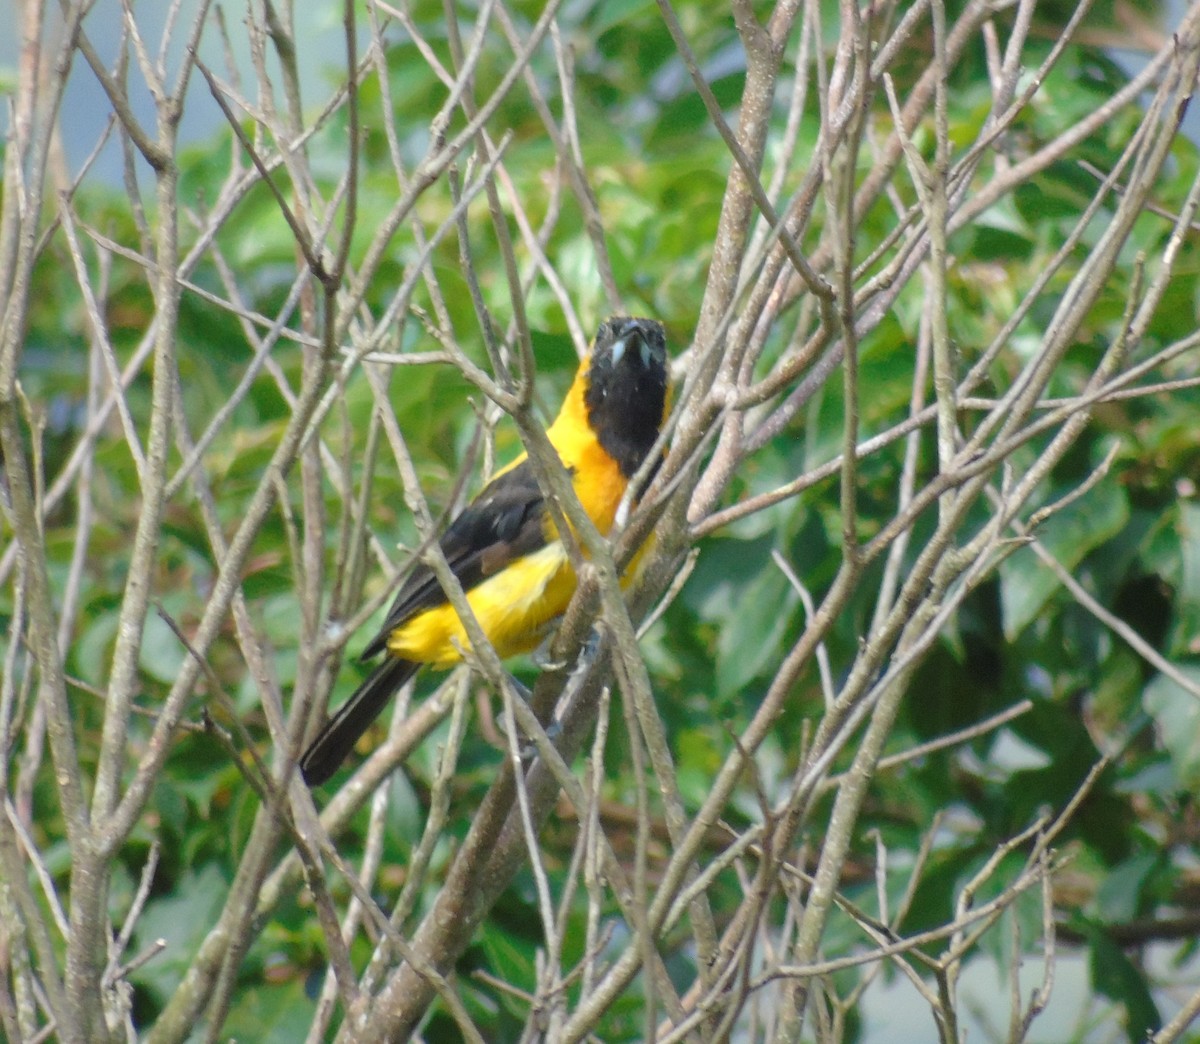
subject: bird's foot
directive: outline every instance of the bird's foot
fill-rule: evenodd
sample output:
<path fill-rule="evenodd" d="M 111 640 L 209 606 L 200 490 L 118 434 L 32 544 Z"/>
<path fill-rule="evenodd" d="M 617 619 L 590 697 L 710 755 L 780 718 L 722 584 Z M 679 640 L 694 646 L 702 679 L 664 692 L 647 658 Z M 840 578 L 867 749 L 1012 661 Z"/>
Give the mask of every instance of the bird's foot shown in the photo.
<path fill-rule="evenodd" d="M 586 664 L 591 662 L 595 657 L 599 649 L 601 637 L 599 629 L 594 626 L 582 644 L 579 654 L 574 661 L 562 659 L 555 660 L 550 654 L 551 647 L 553 642 L 553 635 L 545 641 L 531 654 L 531 660 L 541 671 L 561 671 L 569 668 L 576 664 Z"/>
<path fill-rule="evenodd" d="M 520 748 L 520 754 L 523 765 L 528 766 L 538 756 L 538 750 L 536 742 L 528 736 Z M 562 725 L 557 721 L 551 721 L 544 728 L 546 738 L 555 746 L 562 733 Z"/>

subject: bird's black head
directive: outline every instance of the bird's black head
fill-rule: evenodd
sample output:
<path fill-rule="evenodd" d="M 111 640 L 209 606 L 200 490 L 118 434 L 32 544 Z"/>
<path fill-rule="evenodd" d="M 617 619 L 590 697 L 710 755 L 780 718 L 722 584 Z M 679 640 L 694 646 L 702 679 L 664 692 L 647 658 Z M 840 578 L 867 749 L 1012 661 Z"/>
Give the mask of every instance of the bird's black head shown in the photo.
<path fill-rule="evenodd" d="M 622 473 L 629 478 L 638 470 L 657 437 L 662 424 L 668 384 L 665 334 L 661 323 L 645 318 L 613 317 L 602 322 L 593 343 L 585 400 L 589 422 L 603 448 L 617 461 Z"/>

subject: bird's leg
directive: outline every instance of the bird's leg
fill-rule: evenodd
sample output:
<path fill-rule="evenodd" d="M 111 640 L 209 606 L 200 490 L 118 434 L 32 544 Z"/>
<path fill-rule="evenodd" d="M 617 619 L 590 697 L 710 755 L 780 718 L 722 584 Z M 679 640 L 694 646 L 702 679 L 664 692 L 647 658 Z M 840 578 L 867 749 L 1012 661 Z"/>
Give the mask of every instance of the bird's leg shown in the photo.
<path fill-rule="evenodd" d="M 551 657 L 550 650 L 557 632 L 552 631 L 530 655 L 533 664 L 541 671 L 557 671 L 565 669 L 569 664 L 564 660 L 556 660 Z"/>
<path fill-rule="evenodd" d="M 532 663 L 542 671 L 554 671 L 563 670 L 570 666 L 570 660 L 553 660 L 550 655 L 550 650 L 557 632 L 551 632 L 530 655 Z M 593 626 L 583 644 L 575 662 L 583 667 L 590 666 L 599 648 L 600 638 L 599 630 Z"/>
<path fill-rule="evenodd" d="M 516 695 L 527 703 L 531 701 L 532 693 L 525 685 L 512 674 L 507 674 L 508 681 Z M 520 748 L 520 756 L 523 763 L 527 766 L 537 754 L 536 744 L 530 739 L 526 737 L 526 741 Z M 553 742 L 558 738 L 562 731 L 561 726 L 558 722 L 553 720 L 544 726 L 547 737 Z M 497 720 L 502 734 L 507 732 L 506 710 L 501 710 Z"/>
<path fill-rule="evenodd" d="M 506 672 L 508 680 L 516 694 L 528 704 L 532 697 L 531 691 L 513 674 Z"/>
<path fill-rule="evenodd" d="M 555 662 L 550 659 L 549 652 L 553 636 L 549 637 L 530 655 L 534 663 L 542 670 L 560 670 L 572 668 L 554 716 L 544 727 L 547 737 L 554 743 L 561 734 L 562 728 L 558 715 L 582 681 L 600 653 L 602 642 L 601 630 L 594 626 L 582 644 L 573 664 L 567 660 Z M 528 688 L 509 674 L 509 679 L 516 693 L 529 702 L 532 695 Z M 536 746 L 530 740 L 521 749 L 522 761 L 528 765 L 536 754 Z"/>

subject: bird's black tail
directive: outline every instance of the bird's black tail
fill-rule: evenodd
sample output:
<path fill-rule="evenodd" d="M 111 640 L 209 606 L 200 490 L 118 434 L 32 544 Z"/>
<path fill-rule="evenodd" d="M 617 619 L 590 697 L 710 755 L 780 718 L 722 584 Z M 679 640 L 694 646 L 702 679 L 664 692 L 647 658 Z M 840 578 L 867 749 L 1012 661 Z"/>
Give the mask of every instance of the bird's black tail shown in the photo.
<path fill-rule="evenodd" d="M 378 716 L 389 699 L 419 669 L 419 664 L 388 656 L 337 711 L 306 750 L 299 761 L 301 774 L 309 787 L 315 787 L 325 782 L 335 773 L 361 736 Z"/>

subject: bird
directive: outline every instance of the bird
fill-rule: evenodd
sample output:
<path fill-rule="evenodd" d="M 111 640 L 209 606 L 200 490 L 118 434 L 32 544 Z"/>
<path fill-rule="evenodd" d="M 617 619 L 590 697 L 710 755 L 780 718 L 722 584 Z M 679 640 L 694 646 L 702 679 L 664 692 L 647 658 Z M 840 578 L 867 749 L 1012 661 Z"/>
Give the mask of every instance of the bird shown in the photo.
<path fill-rule="evenodd" d="M 557 617 L 563 614 L 576 588 L 576 577 L 527 454 L 523 453 L 500 471 L 450 523 L 438 543 L 481 628 L 502 659 L 536 649 Z M 668 370 L 665 330 L 652 319 L 621 316 L 602 321 L 547 436 L 569 475 L 582 507 L 603 535 L 611 532 L 625 494 L 658 439 L 668 407 Z M 310 788 L 328 782 L 393 695 L 424 666 L 445 670 L 461 662 L 470 642 L 431 567 L 419 563 L 402 584 L 379 632 L 365 645 L 360 660 L 383 659 L 320 730 L 299 760 L 300 773 Z"/>

